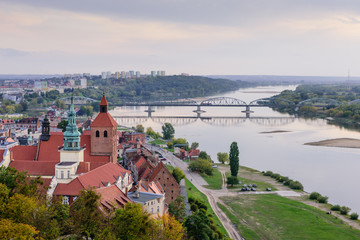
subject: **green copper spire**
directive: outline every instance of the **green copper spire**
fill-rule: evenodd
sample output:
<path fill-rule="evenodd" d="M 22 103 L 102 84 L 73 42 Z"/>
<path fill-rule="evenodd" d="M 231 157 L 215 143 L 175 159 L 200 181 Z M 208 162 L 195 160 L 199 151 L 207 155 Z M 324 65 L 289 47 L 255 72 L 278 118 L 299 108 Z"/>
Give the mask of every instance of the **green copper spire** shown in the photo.
<path fill-rule="evenodd" d="M 76 125 L 76 113 L 74 109 L 73 100 L 73 95 L 71 98 L 71 103 L 70 108 L 68 112 L 68 125 L 66 126 L 66 130 L 63 135 L 64 137 L 64 150 L 80 150 L 80 133 Z"/>

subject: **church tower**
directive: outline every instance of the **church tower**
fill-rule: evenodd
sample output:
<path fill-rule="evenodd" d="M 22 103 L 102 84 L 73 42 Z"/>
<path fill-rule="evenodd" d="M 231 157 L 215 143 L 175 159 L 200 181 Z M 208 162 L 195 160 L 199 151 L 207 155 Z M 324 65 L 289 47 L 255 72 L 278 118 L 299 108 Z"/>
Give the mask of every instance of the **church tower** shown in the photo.
<path fill-rule="evenodd" d="M 64 137 L 64 150 L 80 150 L 80 133 L 76 125 L 76 113 L 74 109 L 73 100 L 73 98 L 71 98 L 71 102 L 70 109 L 68 113 L 68 125 L 66 126 L 66 130 L 63 135 Z"/>
<path fill-rule="evenodd" d="M 92 123 L 90 127 L 91 127 L 91 155 L 105 155 L 110 156 L 110 161 L 115 163 L 117 160 L 117 124 L 108 111 L 108 103 L 104 94 L 101 100 L 100 105 L 100 112 Z"/>
<path fill-rule="evenodd" d="M 47 115 L 45 115 L 45 117 L 42 123 L 42 132 L 40 138 L 41 141 L 48 141 L 50 137 L 50 123 L 48 117 L 47 119 Z"/>

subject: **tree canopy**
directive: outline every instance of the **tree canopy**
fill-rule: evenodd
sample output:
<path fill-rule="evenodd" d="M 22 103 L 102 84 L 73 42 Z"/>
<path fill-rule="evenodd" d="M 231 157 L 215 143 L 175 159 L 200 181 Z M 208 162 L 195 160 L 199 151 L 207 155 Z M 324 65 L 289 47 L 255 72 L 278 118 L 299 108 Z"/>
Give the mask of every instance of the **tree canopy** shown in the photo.
<path fill-rule="evenodd" d="M 230 147 L 230 151 L 229 155 L 230 165 L 231 175 L 236 177 L 238 173 L 239 165 L 239 151 L 238 147 L 237 142 L 232 142 L 231 146 Z"/>

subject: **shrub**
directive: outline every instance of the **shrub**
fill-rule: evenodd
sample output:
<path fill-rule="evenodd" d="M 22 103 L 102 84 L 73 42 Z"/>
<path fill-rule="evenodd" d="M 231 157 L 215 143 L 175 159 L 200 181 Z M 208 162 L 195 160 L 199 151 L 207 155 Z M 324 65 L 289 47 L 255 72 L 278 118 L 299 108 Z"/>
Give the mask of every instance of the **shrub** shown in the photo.
<path fill-rule="evenodd" d="M 274 173 L 271 171 L 266 171 L 264 174 L 264 176 L 270 176 Z"/>
<path fill-rule="evenodd" d="M 358 218 L 358 214 L 357 213 L 353 213 L 350 215 L 350 219 L 355 220 L 359 219 Z"/>
<path fill-rule="evenodd" d="M 343 206 L 340 208 L 340 214 L 345 215 L 349 214 L 348 213 L 351 209 L 349 207 Z"/>
<path fill-rule="evenodd" d="M 282 176 L 278 181 L 283 183 L 284 182 L 288 181 L 289 179 L 289 177 L 284 177 Z"/>
<path fill-rule="evenodd" d="M 335 205 L 331 207 L 331 210 L 336 211 L 340 211 L 340 207 L 341 209 L 340 205 Z"/>
<path fill-rule="evenodd" d="M 290 179 L 288 180 L 283 182 L 284 185 L 288 186 L 294 181 Z"/>
<path fill-rule="evenodd" d="M 321 194 L 317 192 L 312 192 L 309 197 L 309 199 L 316 200 L 318 200 L 319 197 L 321 197 Z"/>
<path fill-rule="evenodd" d="M 298 181 L 292 181 L 289 186 L 291 189 L 299 190 L 303 190 L 303 185 Z"/>
<path fill-rule="evenodd" d="M 278 179 L 282 176 L 279 174 L 275 173 L 270 176 L 275 179 Z"/>
<path fill-rule="evenodd" d="M 321 196 L 317 198 L 318 202 L 321 203 L 327 203 L 328 201 L 328 197 L 326 196 Z"/>

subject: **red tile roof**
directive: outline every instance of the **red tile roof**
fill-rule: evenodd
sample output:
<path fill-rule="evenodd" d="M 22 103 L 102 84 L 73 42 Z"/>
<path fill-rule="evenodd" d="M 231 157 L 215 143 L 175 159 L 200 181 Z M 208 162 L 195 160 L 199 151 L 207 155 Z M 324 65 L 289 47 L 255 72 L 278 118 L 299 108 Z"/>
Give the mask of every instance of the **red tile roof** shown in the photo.
<path fill-rule="evenodd" d="M 108 103 L 104 94 L 101 100 L 100 105 L 100 106 L 103 105 L 108 105 Z"/>
<path fill-rule="evenodd" d="M 123 208 L 127 202 L 132 202 L 116 185 L 112 185 L 112 186 L 95 189 L 95 192 L 101 195 L 100 202 L 103 211 L 105 207 L 108 210 L 113 210 L 119 208 Z"/>
<path fill-rule="evenodd" d="M 38 176 L 54 176 L 55 174 L 55 166 L 58 162 L 54 162 L 26 161 L 22 161 L 16 160 L 18 161 L 11 161 L 9 165 L 9 167 L 13 167 L 17 169 L 19 171 L 25 171 L 29 174 L 27 175 Z"/>
<path fill-rule="evenodd" d="M 192 157 L 193 155 L 193 157 L 201 155 L 200 154 L 200 150 L 198 149 L 191 149 L 188 154 L 189 157 Z"/>
<path fill-rule="evenodd" d="M 171 174 L 168 170 L 163 164 L 161 161 L 152 172 L 150 176 L 149 177 L 149 181 L 153 181 L 156 176 L 161 170 L 169 172 L 170 176 Z"/>
<path fill-rule="evenodd" d="M 37 147 L 38 146 L 13 146 L 15 147 L 11 148 L 11 159 L 14 160 L 18 161 L 19 160 L 25 160 L 34 161 L 36 157 Z"/>
<path fill-rule="evenodd" d="M 63 185 L 58 184 L 57 188 L 55 190 L 54 195 L 61 195 L 76 196 L 79 192 L 81 190 L 85 188 L 93 187 L 98 188 L 107 186 L 108 183 L 112 185 L 116 182 L 119 176 L 124 176 L 125 173 L 131 174 L 131 172 L 123 168 L 120 164 L 116 163 L 108 163 L 99 167 L 98 167 L 91 171 L 83 174 L 79 176 L 67 184 Z"/>
<path fill-rule="evenodd" d="M 90 127 L 117 127 L 117 123 L 116 122 L 108 112 L 101 112 L 103 113 L 99 113 L 95 119 L 91 124 Z"/>
<path fill-rule="evenodd" d="M 63 146 L 63 133 L 61 132 L 52 132 L 48 141 L 40 141 L 40 148 L 38 157 L 38 161 L 48 161 L 59 162 L 60 160 L 60 153 L 58 150 L 59 147 Z"/>

